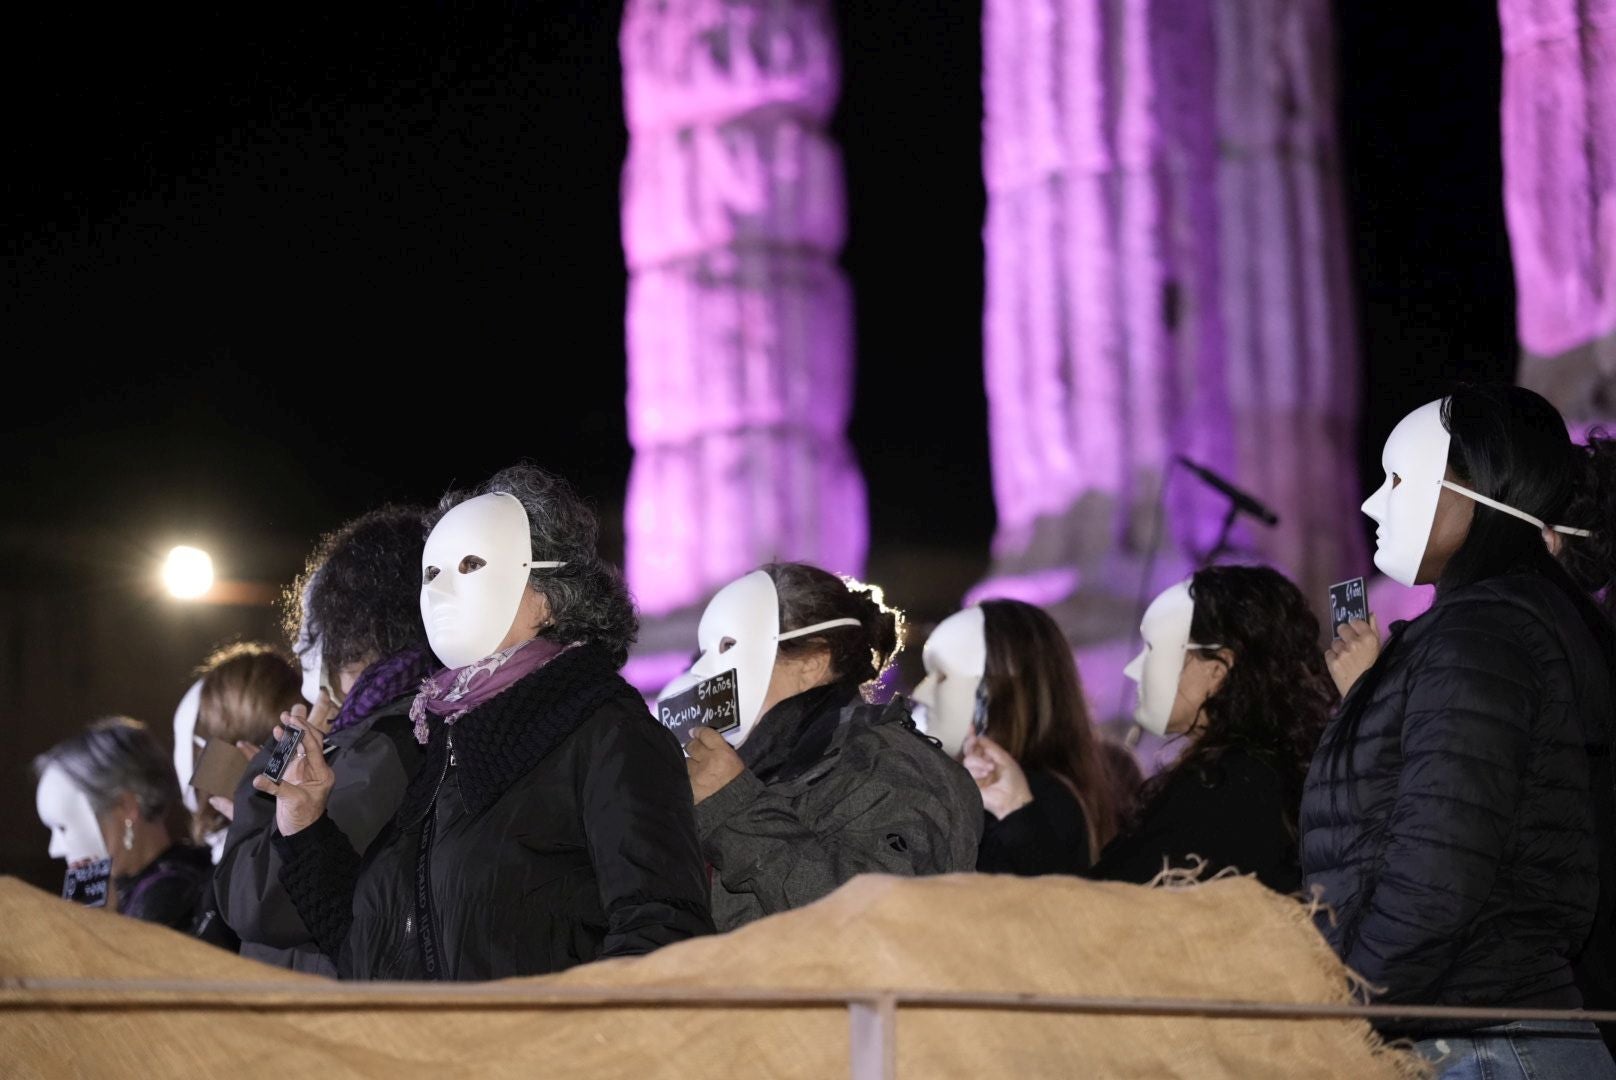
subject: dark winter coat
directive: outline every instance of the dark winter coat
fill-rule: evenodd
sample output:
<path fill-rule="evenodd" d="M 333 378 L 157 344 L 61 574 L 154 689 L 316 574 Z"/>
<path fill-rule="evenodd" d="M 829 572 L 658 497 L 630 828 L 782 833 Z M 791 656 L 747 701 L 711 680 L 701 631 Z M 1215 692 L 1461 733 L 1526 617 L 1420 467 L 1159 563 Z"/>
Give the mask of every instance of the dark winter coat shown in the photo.
<path fill-rule="evenodd" d="M 475 980 L 550 973 L 599 958 L 637 954 L 711 930 L 706 877 L 696 840 L 689 781 L 680 748 L 597 647 L 571 649 L 450 725 L 434 721 L 424 764 L 408 787 L 395 818 L 361 859 L 328 814 L 293 837 L 275 837 L 283 859 L 281 881 L 315 938 L 346 978 Z"/>
<path fill-rule="evenodd" d="M 1359 681 L 1328 730 L 1308 778 L 1302 809 L 1302 858 L 1309 885 L 1320 888 L 1336 919 L 1319 925 L 1349 967 L 1386 989 L 1386 1001 L 1495 1006 L 1577 1006 L 1573 966 L 1609 896 L 1601 898 L 1596 817 L 1609 821 L 1611 677 L 1604 654 L 1570 598 L 1544 576 L 1527 574 L 1494 578 L 1444 594 L 1427 614 L 1396 630 L 1376 666 Z"/>
<path fill-rule="evenodd" d="M 1028 876 L 1085 873 L 1092 865 L 1087 818 L 1082 806 L 1069 788 L 1051 773 L 1035 770 L 1025 773 L 1033 801 L 1000 819 L 985 811 L 976 868 L 979 872 Z"/>
<path fill-rule="evenodd" d="M 241 939 L 241 954 L 276 966 L 335 976 L 335 963 L 320 949 L 279 880 L 281 859 L 273 844 L 275 799 L 252 788 L 252 779 L 261 773 L 274 744 L 272 739 L 250 764 L 234 799 L 234 815 L 215 877 L 220 916 Z M 409 782 L 419 768 L 423 755 L 414 739 L 408 714 L 413 695 L 397 699 L 356 723 L 332 734 L 324 742 L 326 759 L 335 777 L 326 813 L 359 855 L 364 852 L 393 817 Z"/>
<path fill-rule="evenodd" d="M 1205 860 L 1203 879 L 1228 868 L 1256 876 L 1267 888 L 1287 894 L 1298 890 L 1302 880 L 1296 838 L 1288 821 L 1294 817 L 1297 794 L 1297 781 L 1288 781 L 1274 765 L 1242 748 L 1230 748 L 1209 764 L 1189 763 L 1176 769 L 1142 809 L 1135 824 L 1107 846 L 1090 877 L 1148 884 L 1167 866 L 1181 869 L 1195 864 L 1192 856 Z"/>
<path fill-rule="evenodd" d="M 897 701 L 885 707 L 865 704 L 855 683 L 845 681 L 813 689 L 778 704 L 761 717 L 738 752 L 748 768 L 695 808 L 703 851 L 713 867 L 712 910 L 719 929 L 730 930 L 760 917 L 812 903 L 860 873 L 918 875 L 971 871 L 975 866 L 982 821 L 982 802 L 970 775 L 934 742 L 916 731 L 905 702 Z"/>
<path fill-rule="evenodd" d="M 201 911 L 212 869 L 211 854 L 206 848 L 182 842 L 172 845 L 138 873 L 118 877 L 115 881 L 118 910 L 120 914 L 191 933 Z"/>

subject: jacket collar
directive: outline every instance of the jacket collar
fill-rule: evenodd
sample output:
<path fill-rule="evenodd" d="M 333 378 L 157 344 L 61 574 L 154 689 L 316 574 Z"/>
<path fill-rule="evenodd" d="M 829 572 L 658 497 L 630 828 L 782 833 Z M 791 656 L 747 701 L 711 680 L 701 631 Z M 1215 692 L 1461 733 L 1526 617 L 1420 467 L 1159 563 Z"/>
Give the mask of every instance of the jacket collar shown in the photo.
<path fill-rule="evenodd" d="M 840 680 L 813 688 L 780 702 L 763 715 L 738 752 L 752 773 L 765 782 L 788 773 L 795 773 L 820 758 L 829 748 L 846 707 L 863 703 L 855 680 Z"/>
<path fill-rule="evenodd" d="M 453 760 L 462 798 L 473 815 L 491 806 L 610 699 L 617 698 L 645 707 L 638 693 L 619 676 L 609 656 L 597 646 L 584 645 L 565 652 L 449 726 L 433 717 L 425 761 L 407 788 L 399 818 L 408 825 L 416 824 L 428 811 L 449 763 L 449 749 L 452 735 Z"/>

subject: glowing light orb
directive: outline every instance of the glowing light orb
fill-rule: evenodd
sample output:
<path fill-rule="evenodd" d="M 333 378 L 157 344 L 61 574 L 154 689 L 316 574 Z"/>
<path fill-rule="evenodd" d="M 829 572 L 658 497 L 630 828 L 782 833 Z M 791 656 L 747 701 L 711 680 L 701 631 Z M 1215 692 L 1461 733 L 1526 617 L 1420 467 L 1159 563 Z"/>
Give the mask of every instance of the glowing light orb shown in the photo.
<path fill-rule="evenodd" d="M 163 583 L 172 597 L 184 600 L 195 599 L 207 593 L 214 581 L 214 571 L 211 557 L 202 550 L 187 546 L 177 546 L 169 552 L 162 571 Z"/>

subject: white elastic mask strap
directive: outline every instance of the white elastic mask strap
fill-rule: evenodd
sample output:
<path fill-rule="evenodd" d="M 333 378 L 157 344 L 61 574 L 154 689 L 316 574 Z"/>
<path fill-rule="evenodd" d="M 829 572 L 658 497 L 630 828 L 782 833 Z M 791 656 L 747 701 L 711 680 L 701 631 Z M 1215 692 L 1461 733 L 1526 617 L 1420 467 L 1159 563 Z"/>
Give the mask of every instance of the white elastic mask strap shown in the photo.
<path fill-rule="evenodd" d="M 555 569 L 563 567 L 568 564 L 564 561 L 531 561 L 520 564 L 525 568 L 534 569 Z"/>
<path fill-rule="evenodd" d="M 861 620 L 848 617 L 831 620 L 776 635 L 776 641 L 783 641 L 803 637 L 827 629 L 844 626 L 862 626 Z"/>
<path fill-rule="evenodd" d="M 1559 525 L 1549 526 L 1542 520 L 1525 512 L 1473 491 L 1456 483 L 1444 479 L 1439 481 L 1440 486 L 1450 489 L 1476 502 L 1529 523 L 1541 531 L 1546 530 L 1565 535 L 1579 537 L 1589 537 L 1593 535 L 1590 530 Z"/>
<path fill-rule="evenodd" d="M 1220 644 L 1205 644 L 1187 643 L 1184 647 L 1186 651 L 1216 651 L 1225 648 Z"/>

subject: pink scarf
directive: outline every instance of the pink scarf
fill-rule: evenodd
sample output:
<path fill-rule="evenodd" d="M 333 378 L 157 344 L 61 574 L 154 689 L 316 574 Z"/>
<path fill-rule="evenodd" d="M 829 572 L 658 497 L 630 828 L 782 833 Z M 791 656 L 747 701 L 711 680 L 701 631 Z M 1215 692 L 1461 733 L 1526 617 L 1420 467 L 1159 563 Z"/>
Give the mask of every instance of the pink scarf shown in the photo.
<path fill-rule="evenodd" d="M 491 699 L 579 643 L 563 646 L 542 638 L 533 638 L 457 669 L 445 669 L 425 679 L 411 706 L 410 715 L 418 743 L 426 745 L 429 738 L 428 714 L 439 716 L 446 725 L 453 725 L 460 717 Z"/>

